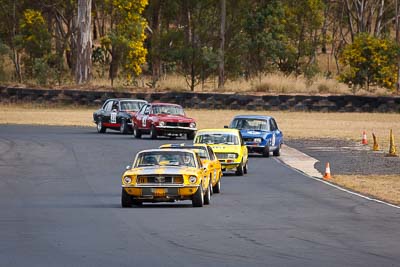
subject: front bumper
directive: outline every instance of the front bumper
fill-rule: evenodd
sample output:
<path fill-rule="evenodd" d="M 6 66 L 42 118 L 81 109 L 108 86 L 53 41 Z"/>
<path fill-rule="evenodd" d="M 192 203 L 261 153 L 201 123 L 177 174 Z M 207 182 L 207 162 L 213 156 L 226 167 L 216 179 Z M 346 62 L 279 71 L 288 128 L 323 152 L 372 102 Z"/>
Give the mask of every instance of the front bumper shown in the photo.
<path fill-rule="evenodd" d="M 163 200 L 167 199 L 171 200 L 176 199 L 190 199 L 192 195 L 196 193 L 200 185 L 163 185 L 138 185 L 134 186 L 128 185 L 124 185 L 122 186 L 128 194 L 138 199 L 145 199 L 154 200 L 159 199 Z"/>
<path fill-rule="evenodd" d="M 269 146 L 265 145 L 247 145 L 246 143 L 246 146 L 248 150 L 249 153 L 263 153 L 264 149 Z"/>
<path fill-rule="evenodd" d="M 182 133 L 186 133 L 190 132 L 197 131 L 197 128 L 186 127 L 178 126 L 156 126 L 156 129 L 159 131 L 165 132 L 178 133 L 178 132 Z"/>
<path fill-rule="evenodd" d="M 239 166 L 240 162 L 227 162 L 229 161 L 225 159 L 221 159 L 219 160 L 221 164 L 221 168 L 227 170 L 231 169 L 235 169 Z"/>

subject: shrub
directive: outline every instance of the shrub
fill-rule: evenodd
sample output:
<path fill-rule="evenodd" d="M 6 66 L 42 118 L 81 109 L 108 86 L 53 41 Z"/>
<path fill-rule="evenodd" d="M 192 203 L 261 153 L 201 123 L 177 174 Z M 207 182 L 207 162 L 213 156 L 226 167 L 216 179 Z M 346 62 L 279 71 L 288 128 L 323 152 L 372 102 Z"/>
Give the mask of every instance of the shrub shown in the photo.
<path fill-rule="evenodd" d="M 394 89 L 397 77 L 396 68 L 397 70 L 397 60 L 400 53 L 399 46 L 391 40 L 387 39 L 381 39 L 365 34 L 360 34 L 355 39 L 353 43 L 346 46 L 343 51 L 340 57 L 340 61 L 349 67 L 348 70 L 343 73 L 340 78 L 344 82 L 352 84 L 354 93 L 358 86 L 362 87 L 366 86 L 368 91 L 370 85 L 378 85 L 390 89 Z"/>

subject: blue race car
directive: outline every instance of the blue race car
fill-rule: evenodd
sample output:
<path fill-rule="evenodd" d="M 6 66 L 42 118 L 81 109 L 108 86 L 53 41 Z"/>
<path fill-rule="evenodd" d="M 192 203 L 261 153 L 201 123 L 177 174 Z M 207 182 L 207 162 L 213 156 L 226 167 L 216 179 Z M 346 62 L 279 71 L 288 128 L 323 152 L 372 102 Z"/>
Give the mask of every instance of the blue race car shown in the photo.
<path fill-rule="evenodd" d="M 283 141 L 283 133 L 279 129 L 275 119 L 269 116 L 251 115 L 239 115 L 235 116 L 231 123 L 230 122 L 229 128 L 239 129 L 241 133 L 243 139 L 248 149 L 248 153 L 257 153 L 261 154 L 265 157 L 269 157 L 271 151 L 274 156 L 280 156 L 280 152 Z"/>

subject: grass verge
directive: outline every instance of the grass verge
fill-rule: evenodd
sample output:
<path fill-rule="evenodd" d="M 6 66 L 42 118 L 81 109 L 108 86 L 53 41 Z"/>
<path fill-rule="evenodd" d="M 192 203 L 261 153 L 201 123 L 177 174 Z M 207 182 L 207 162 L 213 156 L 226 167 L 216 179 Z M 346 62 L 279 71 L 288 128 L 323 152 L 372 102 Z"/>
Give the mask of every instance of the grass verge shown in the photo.
<path fill-rule="evenodd" d="M 400 174 L 398 175 L 370 175 L 366 176 L 356 175 L 334 175 L 330 181 L 338 185 L 368 196 L 382 200 L 396 205 L 400 205 Z"/>

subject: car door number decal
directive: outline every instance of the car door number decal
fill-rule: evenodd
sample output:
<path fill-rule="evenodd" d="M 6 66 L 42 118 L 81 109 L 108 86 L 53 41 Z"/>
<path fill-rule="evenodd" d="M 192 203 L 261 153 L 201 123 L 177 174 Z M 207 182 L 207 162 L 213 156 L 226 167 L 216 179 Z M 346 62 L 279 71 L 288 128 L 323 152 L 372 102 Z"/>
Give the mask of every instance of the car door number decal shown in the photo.
<path fill-rule="evenodd" d="M 148 116 L 143 116 L 142 121 L 142 127 L 146 127 L 147 117 Z"/>
<path fill-rule="evenodd" d="M 115 124 L 116 123 L 117 113 L 115 112 L 111 112 L 110 121 L 110 122 Z"/>

